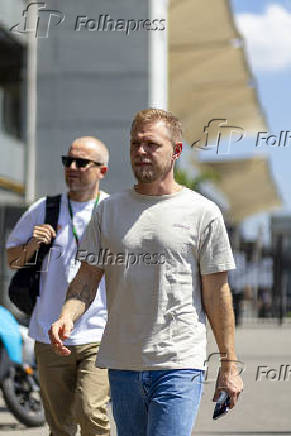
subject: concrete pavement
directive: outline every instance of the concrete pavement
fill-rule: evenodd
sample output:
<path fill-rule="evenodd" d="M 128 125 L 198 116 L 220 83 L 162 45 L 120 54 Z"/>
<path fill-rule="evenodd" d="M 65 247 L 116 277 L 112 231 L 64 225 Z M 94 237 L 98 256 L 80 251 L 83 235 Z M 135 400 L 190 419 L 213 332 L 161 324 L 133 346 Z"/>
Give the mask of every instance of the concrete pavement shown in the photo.
<path fill-rule="evenodd" d="M 237 348 L 239 359 L 245 363 L 245 370 L 243 374 L 245 386 L 237 407 L 226 416 L 217 421 L 212 420 L 214 404 L 211 400 L 214 388 L 214 383 L 206 384 L 196 425 L 193 435 L 208 436 L 248 436 L 291 435 L 291 378 L 287 381 L 288 371 L 291 367 L 291 327 L 278 327 L 274 325 L 266 327 L 238 328 L 237 333 Z M 0 398 L 0 436 L 48 436 L 48 431 L 46 427 L 27 429 L 16 421 L 5 408 Z M 215 376 L 217 364 L 215 356 L 209 364 L 209 380 Z M 208 353 L 217 352 L 213 339 L 212 333 L 210 331 Z M 256 381 L 259 365 L 261 376 L 261 381 Z M 287 375 L 284 380 L 285 370 Z"/>
<path fill-rule="evenodd" d="M 273 435 L 291 435 L 291 372 L 288 380 L 288 373 L 291 368 L 291 328 L 274 326 L 266 328 L 238 328 L 236 336 L 238 358 L 245 363 L 245 369 L 243 374 L 244 384 L 244 391 L 241 395 L 237 406 L 227 415 L 216 421 L 212 420 L 214 405 L 212 399 L 214 388 L 214 383 L 205 384 L 205 388 L 198 417 L 193 435 L 209 436 L 216 435 L 236 436 L 241 435 L 249 436 L 258 435 L 262 436 Z M 217 351 L 213 338 L 212 332 L 209 336 L 209 352 Z M 216 366 L 214 362 L 210 371 L 213 375 Z M 258 371 L 260 380 L 256 380 Z"/>

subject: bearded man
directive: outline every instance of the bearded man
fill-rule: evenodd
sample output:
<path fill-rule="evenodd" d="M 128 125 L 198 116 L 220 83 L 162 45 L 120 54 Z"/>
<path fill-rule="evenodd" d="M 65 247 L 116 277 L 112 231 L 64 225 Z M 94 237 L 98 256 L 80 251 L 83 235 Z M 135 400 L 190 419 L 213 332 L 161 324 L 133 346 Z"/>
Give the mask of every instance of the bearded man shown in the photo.
<path fill-rule="evenodd" d="M 116 255 L 107 262 L 90 263 L 90 256 L 84 258 L 80 270 L 68 289 L 66 301 L 59 319 L 52 325 L 51 334 L 52 345 L 58 354 L 67 355 L 69 351 L 62 341 L 69 336 L 76 321 L 90 305 L 101 277 L 105 273 L 108 310 L 108 317 L 97 360 L 97 366 L 109 369 L 109 377 L 114 416 L 119 436 L 190 436 L 200 402 L 206 358 L 206 314 L 211 324 L 221 355 L 221 365 L 214 396 L 215 401 L 223 389 L 230 395 L 230 408 L 234 407 L 242 388 L 242 381 L 237 372 L 234 344 L 234 320 L 231 297 L 226 271 L 235 267 L 221 211 L 215 204 L 199 194 L 177 184 L 174 178 L 174 165 L 182 150 L 182 138 L 181 123 L 172 113 L 156 109 L 147 109 L 137 113 L 132 123 L 130 146 L 130 159 L 137 183 L 134 187 L 110 196 L 96 209 L 81 245 L 82 252 L 97 253 L 101 250 L 107 250 Z"/>

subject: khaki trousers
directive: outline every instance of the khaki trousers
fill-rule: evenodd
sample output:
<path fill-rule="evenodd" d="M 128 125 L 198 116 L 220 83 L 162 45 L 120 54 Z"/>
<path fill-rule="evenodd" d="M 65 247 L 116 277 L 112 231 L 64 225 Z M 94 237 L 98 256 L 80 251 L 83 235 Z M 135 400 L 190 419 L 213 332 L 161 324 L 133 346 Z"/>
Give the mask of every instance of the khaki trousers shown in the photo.
<path fill-rule="evenodd" d="M 93 343 L 84 345 L 68 346 L 72 353 L 68 356 L 59 356 L 55 354 L 51 346 L 47 344 L 35 342 L 35 351 L 39 375 L 41 393 L 47 420 L 52 436 L 75 436 L 77 429 L 77 423 L 80 424 L 82 436 L 109 436 L 110 432 L 106 406 L 109 400 L 109 386 L 107 370 L 96 368 L 95 365 L 96 355 L 99 349 L 99 344 Z"/>

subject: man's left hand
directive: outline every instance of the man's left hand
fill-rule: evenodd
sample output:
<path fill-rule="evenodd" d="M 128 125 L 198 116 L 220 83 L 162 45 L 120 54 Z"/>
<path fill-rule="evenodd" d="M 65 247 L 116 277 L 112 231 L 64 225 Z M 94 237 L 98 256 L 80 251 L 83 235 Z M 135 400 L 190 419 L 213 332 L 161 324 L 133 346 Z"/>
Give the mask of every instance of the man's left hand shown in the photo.
<path fill-rule="evenodd" d="M 239 374 L 239 371 L 236 365 L 234 365 L 229 368 L 224 368 L 223 365 L 220 369 L 216 383 L 216 386 L 213 401 L 217 401 L 219 397 L 219 392 L 224 391 L 228 393 L 230 397 L 230 409 L 232 409 L 236 404 L 238 400 L 239 395 L 243 390 L 243 383 L 242 379 Z"/>

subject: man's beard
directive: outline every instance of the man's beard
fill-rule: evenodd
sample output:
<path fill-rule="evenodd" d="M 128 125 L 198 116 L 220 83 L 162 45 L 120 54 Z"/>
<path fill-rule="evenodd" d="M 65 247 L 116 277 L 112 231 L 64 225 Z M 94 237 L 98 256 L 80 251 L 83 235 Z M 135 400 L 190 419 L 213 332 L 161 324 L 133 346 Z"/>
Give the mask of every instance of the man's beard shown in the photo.
<path fill-rule="evenodd" d="M 133 168 L 134 175 L 137 180 L 142 183 L 150 183 L 154 182 L 159 179 L 162 179 L 171 169 L 171 162 L 170 164 L 162 168 L 156 168 L 155 169 L 153 165 L 146 166 L 136 167 Z"/>
<path fill-rule="evenodd" d="M 74 179 L 67 177 L 66 178 L 66 184 L 70 191 L 74 191 L 79 190 L 80 186 L 81 188 L 81 183 L 79 179 Z"/>
<path fill-rule="evenodd" d="M 88 185 L 82 180 L 78 177 L 74 178 L 71 178 L 68 176 L 65 177 L 67 188 L 68 186 L 69 191 L 74 192 L 78 192 L 83 191 L 88 189 Z"/>
<path fill-rule="evenodd" d="M 158 175 L 154 172 L 152 167 L 135 167 L 134 170 L 134 175 L 136 179 L 140 182 L 145 183 L 150 183 L 155 181 L 158 177 Z"/>

